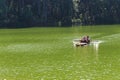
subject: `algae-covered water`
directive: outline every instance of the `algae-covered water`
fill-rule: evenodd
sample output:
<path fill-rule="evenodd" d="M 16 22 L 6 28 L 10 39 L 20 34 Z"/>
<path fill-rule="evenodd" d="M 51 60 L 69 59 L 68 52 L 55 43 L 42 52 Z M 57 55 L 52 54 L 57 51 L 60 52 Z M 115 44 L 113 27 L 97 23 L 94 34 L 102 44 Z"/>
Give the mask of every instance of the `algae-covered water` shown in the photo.
<path fill-rule="evenodd" d="M 115 25 L 107 26 L 101 25 L 103 26 L 86 26 L 63 28 L 34 28 L 14 29 L 1 29 L 0 32 L 0 80 L 120 80 L 120 25 Z M 81 37 L 85 35 L 89 35 L 90 36 L 92 41 L 102 41 L 97 48 L 94 44 L 82 47 L 74 47 L 72 42 L 74 38 L 75 39 L 81 38 Z"/>

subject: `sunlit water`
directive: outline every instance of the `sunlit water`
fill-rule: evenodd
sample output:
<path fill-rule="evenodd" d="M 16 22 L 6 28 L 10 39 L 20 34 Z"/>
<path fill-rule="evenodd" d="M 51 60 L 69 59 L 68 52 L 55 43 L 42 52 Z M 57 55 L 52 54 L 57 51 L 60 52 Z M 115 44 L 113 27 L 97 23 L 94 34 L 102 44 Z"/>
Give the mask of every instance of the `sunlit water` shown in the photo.
<path fill-rule="evenodd" d="M 29 29 L 25 30 L 24 29 L 19 31 L 14 30 L 9 32 L 7 31 L 0 32 L 1 35 L 3 35 L 0 39 L 1 44 L 0 45 L 0 80 L 5 80 L 3 79 L 10 80 L 120 80 L 120 42 L 120 34 L 118 33 L 114 34 L 104 34 L 100 32 L 102 31 L 95 33 L 97 32 L 86 31 L 86 33 L 90 33 L 89 34 L 92 38 L 93 36 L 91 44 L 86 46 L 74 47 L 72 41 L 73 39 L 77 38 L 81 35 L 82 36 L 85 34 L 80 31 L 81 33 L 78 34 L 72 30 L 70 32 L 68 28 L 66 30 L 62 29 L 63 30 L 59 29 L 57 31 L 53 29 L 45 30 L 47 29 L 40 29 L 30 30 L 29 32 Z M 101 30 L 102 29 L 94 28 L 95 29 Z M 102 32 L 106 33 L 106 30 Z M 74 32 L 75 34 L 71 33 Z M 21 33 L 22 30 L 22 35 Z"/>
<path fill-rule="evenodd" d="M 91 43 L 96 51 L 96 53 L 98 53 L 100 44 L 104 42 L 100 40 L 96 40 L 98 41 L 92 41 Z"/>
<path fill-rule="evenodd" d="M 75 55 L 76 53 L 76 59 L 79 61 L 77 62 L 81 64 L 77 65 L 79 66 L 78 72 L 82 74 L 80 74 L 81 76 L 81 78 L 79 79 L 83 80 L 81 79 L 86 80 L 110 80 L 114 79 L 118 80 L 120 79 L 120 75 L 116 73 L 119 73 L 119 68 L 120 64 L 119 66 L 120 59 L 117 57 L 120 56 L 116 52 L 112 51 L 114 49 L 112 49 L 113 47 L 110 48 L 110 46 L 103 47 L 103 45 L 106 46 L 103 44 L 107 44 L 103 41 L 99 40 L 96 41 L 92 41 L 90 45 L 85 46 L 81 47 L 82 46 L 78 47 L 74 47 Z M 109 52 L 108 50 L 109 48 Z M 80 68 L 81 67 L 83 68 Z M 111 76 L 113 77 L 110 77 Z"/>

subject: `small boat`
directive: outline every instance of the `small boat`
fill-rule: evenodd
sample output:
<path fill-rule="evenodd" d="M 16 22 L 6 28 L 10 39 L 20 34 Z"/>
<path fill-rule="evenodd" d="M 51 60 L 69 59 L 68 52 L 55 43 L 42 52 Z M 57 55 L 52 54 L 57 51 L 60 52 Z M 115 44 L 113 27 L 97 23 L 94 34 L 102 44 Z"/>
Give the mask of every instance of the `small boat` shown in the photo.
<path fill-rule="evenodd" d="M 90 44 L 91 43 L 81 42 L 81 39 L 74 39 L 73 42 L 74 47 L 83 46 Z"/>
<path fill-rule="evenodd" d="M 90 41 L 89 43 L 85 42 L 81 42 L 81 39 L 74 39 L 73 42 L 73 46 L 75 47 L 88 45 L 90 44 L 94 46 L 98 45 L 104 41 L 98 40 Z"/>

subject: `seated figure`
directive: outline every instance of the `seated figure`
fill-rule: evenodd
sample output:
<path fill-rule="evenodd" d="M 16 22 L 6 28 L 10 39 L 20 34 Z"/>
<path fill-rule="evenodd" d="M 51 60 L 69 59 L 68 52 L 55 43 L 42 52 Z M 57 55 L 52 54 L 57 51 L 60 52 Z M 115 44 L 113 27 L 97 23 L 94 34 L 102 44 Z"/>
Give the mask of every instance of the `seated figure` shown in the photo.
<path fill-rule="evenodd" d="M 89 36 L 84 36 L 80 41 L 81 43 L 85 43 L 89 44 L 90 43 L 90 39 Z"/>

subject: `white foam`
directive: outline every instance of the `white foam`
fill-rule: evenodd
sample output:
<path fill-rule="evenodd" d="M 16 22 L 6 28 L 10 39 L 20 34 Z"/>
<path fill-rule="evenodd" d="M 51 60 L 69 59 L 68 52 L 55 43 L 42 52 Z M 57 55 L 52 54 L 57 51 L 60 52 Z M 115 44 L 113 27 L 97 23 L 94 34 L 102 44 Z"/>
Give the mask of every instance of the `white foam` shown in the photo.
<path fill-rule="evenodd" d="M 92 41 L 91 44 L 93 44 L 94 49 L 97 51 L 98 51 L 100 43 L 104 42 L 100 40 L 95 40 L 97 41 Z"/>

